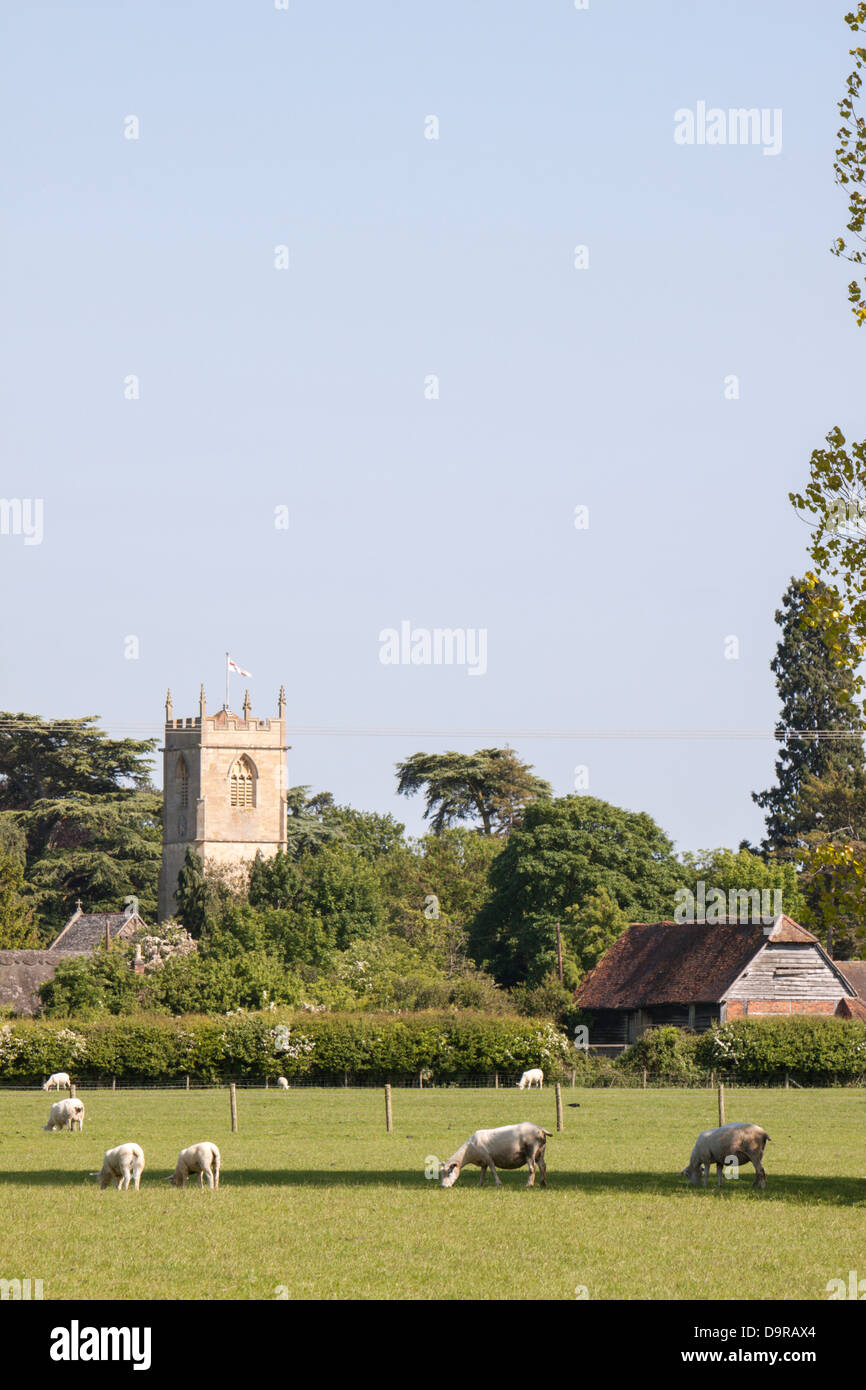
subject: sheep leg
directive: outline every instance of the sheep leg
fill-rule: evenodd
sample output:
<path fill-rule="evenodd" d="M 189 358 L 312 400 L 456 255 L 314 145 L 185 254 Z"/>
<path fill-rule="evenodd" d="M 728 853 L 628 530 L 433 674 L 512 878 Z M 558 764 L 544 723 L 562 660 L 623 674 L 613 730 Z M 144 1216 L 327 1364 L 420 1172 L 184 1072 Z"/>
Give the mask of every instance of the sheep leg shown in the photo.
<path fill-rule="evenodd" d="M 543 1148 L 537 1155 L 537 1162 L 540 1173 L 540 1183 L 542 1187 L 546 1187 L 546 1166 Z"/>
<path fill-rule="evenodd" d="M 492 1159 L 488 1158 L 488 1166 L 493 1177 L 497 1187 L 501 1187 L 502 1184 Z"/>
<path fill-rule="evenodd" d="M 534 1186 L 535 1172 L 535 1161 L 531 1155 L 528 1155 L 527 1159 L 527 1163 L 529 1171 L 529 1175 L 527 1183 L 527 1187 L 530 1188 Z"/>

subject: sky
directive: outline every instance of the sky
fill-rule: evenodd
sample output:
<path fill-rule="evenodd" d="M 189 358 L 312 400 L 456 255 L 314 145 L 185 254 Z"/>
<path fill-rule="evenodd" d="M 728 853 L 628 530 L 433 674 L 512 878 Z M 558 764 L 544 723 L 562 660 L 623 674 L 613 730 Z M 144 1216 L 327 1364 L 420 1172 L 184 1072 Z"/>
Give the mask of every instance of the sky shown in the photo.
<path fill-rule="evenodd" d="M 839 8 L 796 0 L 645 1 L 439 0 L 435 5 L 344 0 L 10 3 L 4 6 L 2 301 L 2 498 L 20 504 L 0 533 L 0 708 L 56 718 L 96 714 L 112 734 L 160 738 L 167 686 L 177 715 L 195 715 L 202 681 L 212 711 L 224 703 L 225 651 L 254 675 L 231 680 L 235 709 L 249 684 L 254 715 L 275 714 L 280 684 L 287 690 L 288 778 L 362 809 L 389 811 L 419 834 L 423 801 L 396 797 L 395 763 L 415 752 L 510 745 L 563 795 L 579 790 L 654 817 L 682 851 L 760 839 L 763 817 L 750 796 L 774 782 L 776 609 L 791 578 L 805 572 L 809 531 L 787 501 L 831 427 L 862 438 L 866 408 L 859 371 L 866 343 L 846 304 L 851 268 L 828 252 L 847 220 L 832 161 L 852 38 Z M 461 633 L 474 662 L 434 662 L 436 629 Z M 764 111 L 766 136 L 738 139 L 731 108 Z M 697 142 L 700 112 L 722 111 L 726 143 Z M 406 623 L 417 660 L 388 664 L 389 636 Z"/>

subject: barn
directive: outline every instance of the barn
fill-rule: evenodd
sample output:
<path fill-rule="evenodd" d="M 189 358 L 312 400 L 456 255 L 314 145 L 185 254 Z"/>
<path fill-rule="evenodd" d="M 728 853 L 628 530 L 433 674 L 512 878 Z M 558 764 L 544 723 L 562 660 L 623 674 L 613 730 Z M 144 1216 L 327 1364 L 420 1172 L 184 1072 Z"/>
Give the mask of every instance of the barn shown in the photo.
<path fill-rule="evenodd" d="M 598 962 L 574 993 L 575 1003 L 592 1013 L 589 1035 L 590 1046 L 621 1048 L 635 1041 L 651 1026 L 675 1025 L 701 1032 L 733 1018 L 796 1014 L 840 1014 L 860 1018 L 858 962 L 833 962 L 816 937 L 783 913 L 767 924 L 728 922 L 685 924 L 670 922 L 632 924 Z M 847 965 L 854 966 L 851 979 L 844 972 Z"/>

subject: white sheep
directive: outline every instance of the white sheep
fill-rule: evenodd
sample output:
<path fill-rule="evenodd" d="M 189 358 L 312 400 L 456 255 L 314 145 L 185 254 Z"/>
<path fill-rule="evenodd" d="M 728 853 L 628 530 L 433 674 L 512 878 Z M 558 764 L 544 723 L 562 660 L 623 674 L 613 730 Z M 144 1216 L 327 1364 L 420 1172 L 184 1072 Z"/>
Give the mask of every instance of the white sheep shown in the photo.
<path fill-rule="evenodd" d="M 43 1085 L 43 1089 L 47 1091 L 51 1089 L 71 1089 L 71 1081 L 69 1075 L 64 1072 L 59 1072 L 51 1075 Z"/>
<path fill-rule="evenodd" d="M 481 1166 L 480 1184 L 483 1186 L 488 1169 L 492 1173 L 496 1186 L 502 1186 L 497 1171 L 497 1166 L 506 1170 L 517 1169 L 527 1164 L 529 1168 L 528 1188 L 534 1185 L 536 1164 L 540 1172 L 541 1185 L 546 1186 L 545 1146 L 547 1137 L 552 1137 L 550 1132 L 530 1122 L 523 1122 L 519 1124 L 475 1131 L 447 1162 L 440 1164 L 440 1185 L 445 1188 L 451 1188 L 459 1177 L 462 1167 L 468 1164 Z"/>
<path fill-rule="evenodd" d="M 145 1166 L 144 1152 L 137 1143 L 127 1142 L 105 1152 L 101 1171 L 90 1175 L 99 1177 L 99 1189 L 104 1190 L 109 1184 L 114 1184 L 118 1190 L 127 1190 L 132 1179 L 135 1190 L 139 1190 L 141 1175 Z"/>
<path fill-rule="evenodd" d="M 701 1132 L 696 1141 L 687 1167 L 681 1171 L 680 1176 L 686 1176 L 694 1187 L 701 1181 L 707 1187 L 710 1165 L 716 1163 L 718 1187 L 721 1187 L 723 1168 L 733 1160 L 751 1162 L 755 1169 L 755 1178 L 752 1185 L 766 1188 L 766 1177 L 762 1163 L 764 1148 L 770 1137 L 761 1126 L 745 1122 L 731 1122 L 721 1127 Z"/>
<path fill-rule="evenodd" d="M 198 1173 L 200 1189 L 206 1176 L 210 1189 L 218 1188 L 221 1160 L 219 1149 L 212 1142 L 204 1141 L 182 1150 L 178 1157 L 176 1169 L 169 1179 L 173 1186 L 185 1187 L 190 1174 Z"/>
<path fill-rule="evenodd" d="M 76 1128 L 83 1130 L 85 1111 L 83 1102 L 75 1097 L 53 1103 L 50 1108 L 48 1123 L 41 1128 L 49 1132 L 59 1128 L 65 1128 L 70 1131 Z"/>
<path fill-rule="evenodd" d="M 287 1079 L 283 1076 L 278 1076 L 276 1084 L 278 1089 L 285 1090 L 289 1089 L 289 1084 Z"/>
<path fill-rule="evenodd" d="M 517 1088 L 522 1090 L 527 1087 L 531 1088 L 536 1085 L 541 1090 L 543 1087 L 544 1074 L 542 1069 L 538 1068 L 534 1068 L 525 1071 L 517 1084 Z"/>

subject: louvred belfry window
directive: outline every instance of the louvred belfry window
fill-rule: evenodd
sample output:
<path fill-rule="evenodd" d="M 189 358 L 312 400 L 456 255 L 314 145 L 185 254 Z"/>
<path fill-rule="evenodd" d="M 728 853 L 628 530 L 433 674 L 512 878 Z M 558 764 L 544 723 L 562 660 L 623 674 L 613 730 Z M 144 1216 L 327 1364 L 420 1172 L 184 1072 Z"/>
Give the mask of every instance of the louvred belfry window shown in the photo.
<path fill-rule="evenodd" d="M 248 759 L 243 757 L 233 765 L 230 777 L 230 804 L 232 808 L 246 808 L 255 806 L 255 772 Z"/>

